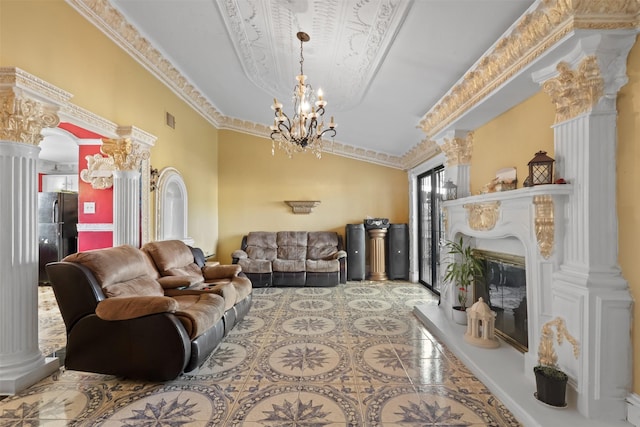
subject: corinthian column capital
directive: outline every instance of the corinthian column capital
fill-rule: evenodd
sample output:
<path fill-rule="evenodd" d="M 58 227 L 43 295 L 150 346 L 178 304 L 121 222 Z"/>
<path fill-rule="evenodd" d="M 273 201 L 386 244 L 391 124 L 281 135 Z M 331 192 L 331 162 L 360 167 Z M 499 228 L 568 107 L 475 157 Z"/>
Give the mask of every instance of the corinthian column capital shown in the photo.
<path fill-rule="evenodd" d="M 18 142 L 37 146 L 42 140 L 41 130 L 46 127 L 54 127 L 58 125 L 59 119 L 57 114 L 59 107 L 65 103 L 71 98 L 71 94 L 61 90 L 15 67 L 0 67 L 0 140 Z"/>
<path fill-rule="evenodd" d="M 575 117 L 581 114 L 592 110 L 604 94 L 604 80 L 601 74 L 596 56 L 592 55 L 586 57 L 581 61 L 576 69 L 571 69 L 569 64 L 561 61 L 557 66 L 558 76 L 550 79 L 543 83 L 542 88 L 551 98 L 556 107 L 556 113 L 555 122 L 558 123 Z"/>
<path fill-rule="evenodd" d="M 142 161 L 148 159 L 150 155 L 149 148 L 137 143 L 132 143 L 130 139 L 127 138 L 115 139 L 104 138 L 101 148 L 101 152 L 113 159 L 116 170 L 125 171 L 139 171 Z"/>
<path fill-rule="evenodd" d="M 458 132 L 450 138 L 445 137 L 443 142 L 440 147 L 445 154 L 447 160 L 445 165 L 448 167 L 463 165 L 467 165 L 471 163 L 473 140 L 473 132 L 467 132 L 465 131 L 462 137 Z"/>

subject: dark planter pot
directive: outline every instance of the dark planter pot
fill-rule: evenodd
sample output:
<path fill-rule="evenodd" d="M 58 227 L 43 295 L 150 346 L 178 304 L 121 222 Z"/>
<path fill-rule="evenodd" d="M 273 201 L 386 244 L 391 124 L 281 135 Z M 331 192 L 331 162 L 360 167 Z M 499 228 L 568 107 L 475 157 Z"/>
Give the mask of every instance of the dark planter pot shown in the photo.
<path fill-rule="evenodd" d="M 545 367 L 536 366 L 534 369 L 536 380 L 536 385 L 537 391 L 536 396 L 538 400 L 551 406 L 558 407 L 562 407 L 566 406 L 566 387 L 568 379 L 567 375 L 565 373 L 554 368 L 543 366 Z"/>

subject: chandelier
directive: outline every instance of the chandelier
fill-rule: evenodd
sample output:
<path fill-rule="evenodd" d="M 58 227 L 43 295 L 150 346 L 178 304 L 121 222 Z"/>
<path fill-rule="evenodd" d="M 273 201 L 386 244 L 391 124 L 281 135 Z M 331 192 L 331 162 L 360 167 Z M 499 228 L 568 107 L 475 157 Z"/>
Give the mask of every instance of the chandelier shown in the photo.
<path fill-rule="evenodd" d="M 297 82 L 293 92 L 294 116 L 290 117 L 284 113 L 282 104 L 275 98 L 271 107 L 274 111 L 274 123 L 270 126 L 272 143 L 272 155 L 274 155 L 276 143 L 280 149 L 285 150 L 288 156 L 292 157 L 293 153 L 298 152 L 311 151 L 317 158 L 321 158 L 323 139 L 325 134 L 332 137 L 336 136 L 335 123 L 333 117 L 325 128 L 324 117 L 326 102 L 323 98 L 322 90 L 318 89 L 317 96 L 310 84 L 306 83 L 306 76 L 303 72 L 303 43 L 310 41 L 310 36 L 303 32 L 298 32 L 297 37 L 300 41 L 300 73 L 296 78 Z"/>

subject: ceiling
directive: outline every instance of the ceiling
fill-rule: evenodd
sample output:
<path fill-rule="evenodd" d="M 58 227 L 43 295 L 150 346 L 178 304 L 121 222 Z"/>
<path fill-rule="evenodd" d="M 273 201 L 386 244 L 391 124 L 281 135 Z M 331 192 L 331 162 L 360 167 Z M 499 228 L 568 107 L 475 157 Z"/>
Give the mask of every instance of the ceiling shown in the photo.
<path fill-rule="evenodd" d="M 420 120 L 532 4 L 533 0 L 140 0 L 110 0 L 110 4 L 152 44 L 223 117 L 269 126 L 274 118 L 270 105 L 276 96 L 287 113 L 292 109 L 290 99 L 300 66 L 300 43 L 296 38 L 296 31 L 306 31 L 312 39 L 304 45 L 304 71 L 314 89 L 322 88 L 327 102 L 327 115 L 333 116 L 338 124 L 336 142 L 357 148 L 401 157 L 426 138 L 418 127 Z"/>

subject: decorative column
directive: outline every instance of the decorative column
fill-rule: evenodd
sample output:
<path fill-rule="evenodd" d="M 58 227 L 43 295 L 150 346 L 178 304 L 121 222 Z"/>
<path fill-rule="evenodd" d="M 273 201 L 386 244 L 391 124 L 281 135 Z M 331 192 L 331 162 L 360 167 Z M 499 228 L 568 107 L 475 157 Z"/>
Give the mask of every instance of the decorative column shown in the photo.
<path fill-rule="evenodd" d="M 60 105 L 68 100 L 71 95 L 16 68 L 0 68 L 0 201 L 0 283 L 0 394 L 13 394 L 28 387 L 58 369 L 59 363 L 58 358 L 45 358 L 39 349 L 38 334 L 38 252 L 37 229 L 37 163 L 40 150 L 38 146 L 42 139 L 41 130 L 46 127 L 56 127 L 59 121 L 57 114 Z"/>
<path fill-rule="evenodd" d="M 104 138 L 101 150 L 104 154 L 113 158 L 116 168 L 113 172 L 114 184 L 113 222 L 114 226 L 113 239 L 113 246 L 128 245 L 140 248 L 140 164 L 143 159 L 149 157 L 149 151 L 141 145 L 132 143 L 129 138 L 117 139 L 108 139 Z"/>
<path fill-rule="evenodd" d="M 440 146 L 446 157 L 445 171 L 446 179 L 451 179 L 457 186 L 458 198 L 466 197 L 470 195 L 470 180 L 469 171 L 470 167 L 473 142 L 473 132 L 462 130 L 455 130 L 447 133 Z"/>
<path fill-rule="evenodd" d="M 370 240 L 370 280 L 383 281 L 388 279 L 386 272 L 385 257 L 385 237 L 387 233 L 387 228 L 371 228 L 367 230 Z"/>
<path fill-rule="evenodd" d="M 552 313 L 566 318 L 568 330 L 576 333 L 583 350 L 577 362 L 567 353 L 559 353 L 559 362 L 568 373 L 575 388 L 578 411 L 591 418 L 623 419 L 626 414 L 625 399 L 630 388 L 631 346 L 630 338 L 632 298 L 617 263 L 618 241 L 616 202 L 616 101 L 618 90 L 627 82 L 626 71 L 627 55 L 636 38 L 635 31 L 620 31 L 615 34 L 598 34 L 583 38 L 573 52 L 555 66 L 533 74 L 556 107 L 556 121 L 554 127 L 556 177 L 561 177 L 574 186 L 567 207 L 567 216 L 572 219 L 565 224 L 564 242 L 565 254 L 560 269 L 553 277 L 552 302 Z"/>
<path fill-rule="evenodd" d="M 150 154 L 146 153 L 141 157 L 140 164 L 140 210 L 140 236 L 141 240 L 140 244 L 142 245 L 152 240 L 151 225 L 151 185 L 151 169 Z M 118 135 L 123 138 L 128 138 L 132 143 L 140 146 L 140 150 L 147 153 L 154 146 L 157 137 L 134 126 L 120 126 L 117 130 Z"/>

